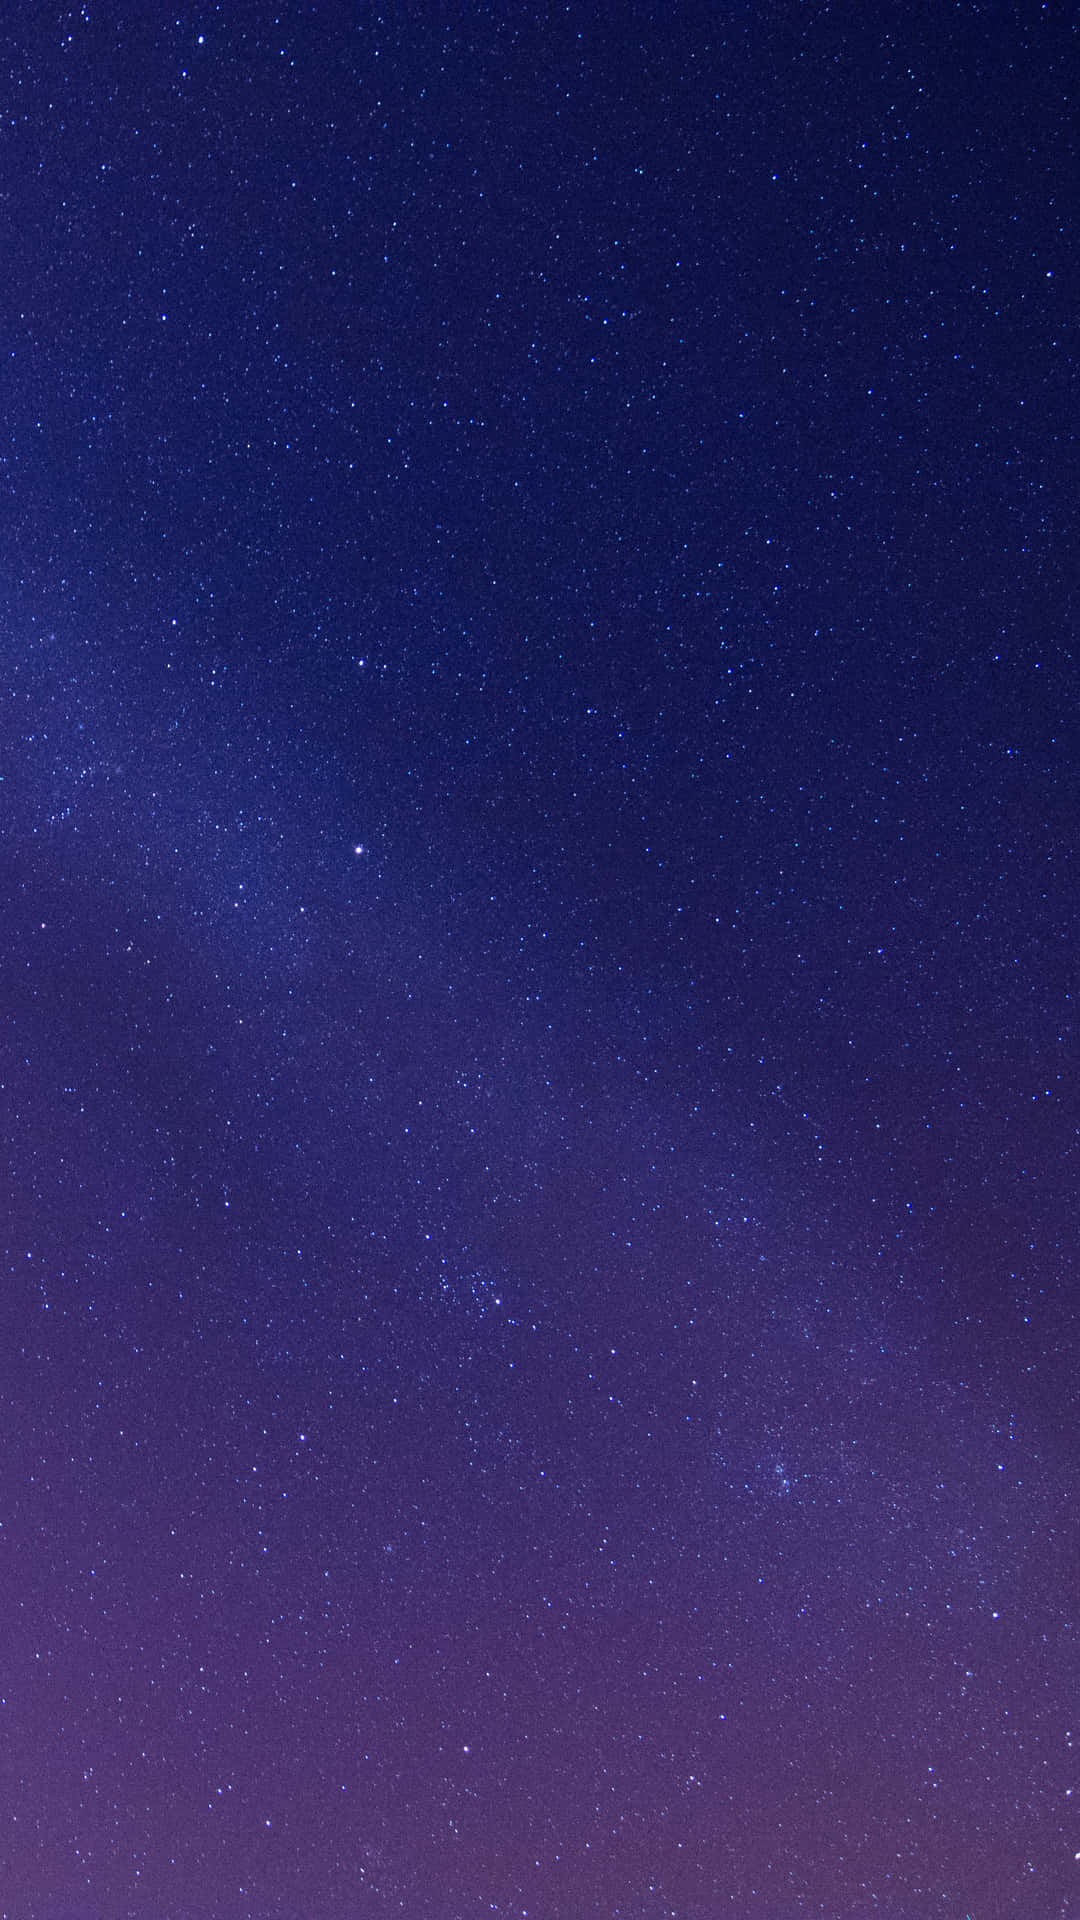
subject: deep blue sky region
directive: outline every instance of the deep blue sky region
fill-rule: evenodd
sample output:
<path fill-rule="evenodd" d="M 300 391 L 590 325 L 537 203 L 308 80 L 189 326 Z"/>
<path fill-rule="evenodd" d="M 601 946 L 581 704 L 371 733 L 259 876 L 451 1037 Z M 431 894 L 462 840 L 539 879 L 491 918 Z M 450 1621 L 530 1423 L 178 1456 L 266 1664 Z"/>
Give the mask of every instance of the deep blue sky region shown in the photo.
<path fill-rule="evenodd" d="M 312 4 L 45 8 L 30 0 L 5 25 L 0 53 L 0 1111 L 3 1187 L 0 1305 L 0 1917 L 35 1920 L 1072 1920 L 1080 1911 L 1077 1007 L 1080 679 L 1077 656 L 1079 24 L 1069 7 L 791 3 L 506 7 Z"/>

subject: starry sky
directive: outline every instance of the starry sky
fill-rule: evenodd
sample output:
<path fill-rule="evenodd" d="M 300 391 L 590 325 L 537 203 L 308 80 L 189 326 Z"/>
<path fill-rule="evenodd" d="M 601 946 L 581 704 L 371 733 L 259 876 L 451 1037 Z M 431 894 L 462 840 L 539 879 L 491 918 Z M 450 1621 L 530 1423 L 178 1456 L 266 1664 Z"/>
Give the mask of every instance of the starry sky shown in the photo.
<path fill-rule="evenodd" d="M 715 0 L 552 6 L 299 4 L 45 8 L 32 0 L 6 21 L 0 57 L 0 878 L 2 1222 L 0 1309 L 0 1916 L 12 1920 L 1045 1920 L 1080 1915 L 1077 1009 L 1080 673 L 1076 656 L 1078 24 L 1069 7 Z"/>

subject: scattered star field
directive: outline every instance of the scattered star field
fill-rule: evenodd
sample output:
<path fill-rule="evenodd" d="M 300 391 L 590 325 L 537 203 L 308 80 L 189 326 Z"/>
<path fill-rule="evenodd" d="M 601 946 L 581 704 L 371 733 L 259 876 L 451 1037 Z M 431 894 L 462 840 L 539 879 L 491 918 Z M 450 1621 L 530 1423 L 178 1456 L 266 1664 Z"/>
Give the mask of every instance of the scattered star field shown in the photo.
<path fill-rule="evenodd" d="M 1068 8 L 948 0 L 929 8 L 791 0 L 525 9 L 466 4 L 43 8 L 15 8 L 0 49 L 0 927 L 0 1412 L 0 1920 L 1068 1920 L 1080 1915 L 1078 904 L 1080 673 L 1077 658 L 1079 26 Z"/>

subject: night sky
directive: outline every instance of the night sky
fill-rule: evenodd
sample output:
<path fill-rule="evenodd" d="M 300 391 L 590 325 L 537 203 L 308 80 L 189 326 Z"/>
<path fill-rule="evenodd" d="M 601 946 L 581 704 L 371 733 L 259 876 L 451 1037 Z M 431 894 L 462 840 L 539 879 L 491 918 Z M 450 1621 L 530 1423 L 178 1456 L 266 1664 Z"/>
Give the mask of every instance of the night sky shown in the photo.
<path fill-rule="evenodd" d="M 0 904 L 3 1251 L 0 1260 L 0 1917 L 9 1920 L 1044 1920 L 1080 1915 L 1080 1176 L 1077 1056 L 1080 728 L 1077 598 L 1080 27 L 1070 6 L 769 1 L 540 7 L 310 4 L 44 7 L 11 8 L 0 45 Z"/>

